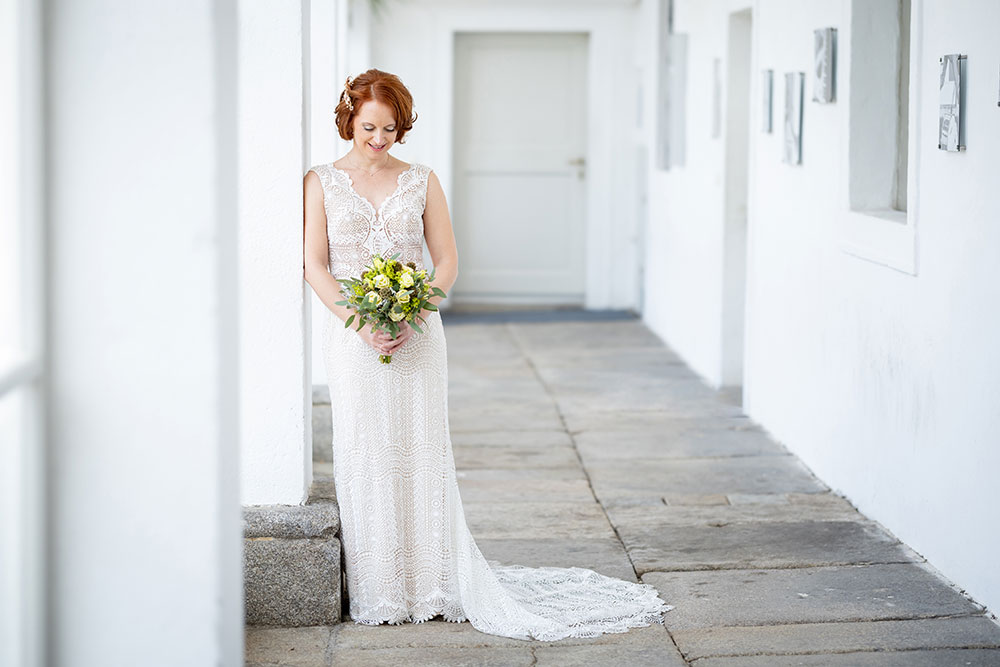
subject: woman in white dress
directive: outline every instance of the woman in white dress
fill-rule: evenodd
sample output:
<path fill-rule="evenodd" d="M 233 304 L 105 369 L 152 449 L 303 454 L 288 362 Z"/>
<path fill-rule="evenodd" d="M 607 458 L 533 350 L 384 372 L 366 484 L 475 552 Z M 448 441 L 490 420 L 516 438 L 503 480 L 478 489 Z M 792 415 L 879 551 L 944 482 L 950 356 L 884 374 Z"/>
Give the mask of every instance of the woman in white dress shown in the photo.
<path fill-rule="evenodd" d="M 415 120 L 410 93 L 396 76 L 373 69 L 347 81 L 336 110 L 339 133 L 354 146 L 337 161 L 312 167 L 304 177 L 305 278 L 328 309 L 322 345 L 332 405 L 334 485 L 339 506 L 350 618 L 364 624 L 421 622 L 439 615 L 449 621 L 468 621 L 480 631 L 514 638 L 547 640 L 593 636 L 662 621 L 661 613 L 670 609 L 651 586 L 612 578 L 584 568 L 531 568 L 485 560 L 468 530 L 457 485 L 448 421 L 446 340 L 439 312 L 424 310 L 424 333 L 418 334 L 403 321 L 399 337 L 343 325 L 352 311 L 335 303 L 341 299 L 339 279 L 359 276 L 374 254 L 391 255 L 424 269 L 422 247 L 425 239 L 436 271 L 434 284 L 449 293 L 458 276 L 458 256 L 445 197 L 437 175 L 425 164 L 408 164 L 388 154 L 394 143 L 401 143 Z M 392 364 L 381 364 L 380 354 L 392 354 Z"/>

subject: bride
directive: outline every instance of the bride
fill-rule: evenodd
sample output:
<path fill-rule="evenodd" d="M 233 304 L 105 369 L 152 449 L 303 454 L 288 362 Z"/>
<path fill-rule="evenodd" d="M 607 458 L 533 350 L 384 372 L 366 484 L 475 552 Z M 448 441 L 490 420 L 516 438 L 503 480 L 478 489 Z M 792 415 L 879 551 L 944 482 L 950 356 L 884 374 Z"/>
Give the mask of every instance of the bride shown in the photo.
<path fill-rule="evenodd" d="M 409 91 L 396 76 L 373 68 L 346 82 L 335 116 L 340 137 L 354 142 L 351 151 L 336 161 L 311 167 L 304 179 L 305 278 L 327 308 L 322 345 L 333 411 L 333 464 L 335 489 L 339 506 L 350 617 L 359 624 L 422 622 L 439 615 L 449 621 L 468 621 L 481 632 L 523 639 L 556 640 L 568 637 L 590 637 L 662 621 L 661 613 L 670 609 L 651 586 L 612 578 L 584 568 L 525 567 L 485 560 L 468 529 L 456 479 L 447 412 L 447 350 L 440 312 L 423 310 L 424 332 L 418 335 L 403 321 L 400 336 L 343 326 L 352 311 L 341 305 L 340 279 L 359 276 L 376 252 L 423 268 L 423 244 L 425 240 L 436 271 L 433 284 L 448 293 L 458 276 L 458 256 L 444 192 L 436 174 L 425 164 L 404 162 L 388 154 L 393 145 L 402 142 L 416 119 Z M 379 363 L 380 354 L 392 354 L 392 364 Z"/>

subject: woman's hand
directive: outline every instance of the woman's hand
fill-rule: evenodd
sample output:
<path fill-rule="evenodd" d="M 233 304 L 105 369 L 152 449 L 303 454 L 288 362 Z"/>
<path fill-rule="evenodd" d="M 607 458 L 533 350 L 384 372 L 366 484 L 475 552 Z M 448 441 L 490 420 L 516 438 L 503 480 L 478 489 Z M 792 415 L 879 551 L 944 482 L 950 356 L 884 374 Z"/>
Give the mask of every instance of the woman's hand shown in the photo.
<path fill-rule="evenodd" d="M 389 338 L 387 333 L 386 346 L 387 352 L 383 353 L 386 354 L 391 355 L 411 337 L 414 333 L 413 329 L 405 320 L 398 321 L 399 331 L 397 338 L 396 339 Z"/>
<path fill-rule="evenodd" d="M 382 330 L 374 331 L 372 323 L 369 322 L 356 332 L 363 340 L 380 354 L 391 354 L 389 344 L 393 342 L 388 332 Z"/>

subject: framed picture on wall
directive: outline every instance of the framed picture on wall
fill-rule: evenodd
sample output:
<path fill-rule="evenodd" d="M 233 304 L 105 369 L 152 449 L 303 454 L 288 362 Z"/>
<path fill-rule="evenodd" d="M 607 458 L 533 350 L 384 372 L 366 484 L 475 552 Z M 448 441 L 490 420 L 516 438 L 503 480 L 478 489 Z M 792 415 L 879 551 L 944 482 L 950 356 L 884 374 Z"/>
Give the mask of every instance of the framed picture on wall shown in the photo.
<path fill-rule="evenodd" d="M 813 86 L 813 100 L 823 104 L 835 102 L 835 58 L 836 28 L 829 27 L 820 29 L 814 30 L 814 51 Z"/>
<path fill-rule="evenodd" d="M 956 152 L 966 148 L 962 143 L 961 108 L 962 87 L 961 64 L 965 57 L 958 54 L 949 54 L 940 58 L 939 95 L 939 117 L 938 148 L 947 151 Z"/>
<path fill-rule="evenodd" d="M 783 162 L 795 165 L 801 164 L 802 154 L 802 107 L 804 80 L 804 72 L 790 72 L 785 74 L 785 102 L 783 156 Z"/>
<path fill-rule="evenodd" d="M 668 33 L 661 38 L 661 49 L 659 67 L 657 118 L 657 132 L 656 161 L 658 168 L 666 170 L 685 164 L 686 147 L 685 142 L 686 113 L 687 34 Z"/>
<path fill-rule="evenodd" d="M 773 70 L 769 69 L 765 69 L 761 71 L 760 87 L 761 91 L 761 130 L 765 133 L 772 133 L 773 126 L 772 122 L 773 92 Z"/>

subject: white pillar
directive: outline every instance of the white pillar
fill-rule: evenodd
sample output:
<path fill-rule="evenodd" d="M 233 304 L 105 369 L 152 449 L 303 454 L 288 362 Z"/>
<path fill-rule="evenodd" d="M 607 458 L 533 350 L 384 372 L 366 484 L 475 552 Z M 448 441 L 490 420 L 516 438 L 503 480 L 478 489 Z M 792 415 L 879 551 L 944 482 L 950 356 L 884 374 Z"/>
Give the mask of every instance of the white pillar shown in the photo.
<path fill-rule="evenodd" d="M 348 38 L 347 29 L 349 0 L 311 0 L 309 13 L 310 33 L 309 41 L 310 57 L 308 71 L 310 111 L 308 132 L 310 139 L 306 160 L 308 166 L 334 161 L 349 148 L 349 144 L 341 139 L 336 124 L 335 109 L 339 101 L 344 82 L 348 74 L 346 60 Z M 322 351 L 322 331 L 327 314 L 326 307 L 310 288 L 311 338 L 311 384 L 324 386 L 327 382 Z"/>
<path fill-rule="evenodd" d="M 241 460 L 242 504 L 298 504 L 305 501 L 312 475 L 311 438 L 311 391 L 308 370 L 306 291 L 309 287 L 303 280 L 302 178 L 307 167 L 305 149 L 308 144 L 304 90 L 308 40 L 302 39 L 309 22 L 303 1 L 282 4 L 264 0 L 244 0 L 240 3 L 239 56 L 239 161 L 241 328 Z"/>
<path fill-rule="evenodd" d="M 236 142 L 236 7 L 230 0 L 191 0 L 180 3 L 131 3 L 114 0 L 49 0 L 45 5 L 49 312 L 50 570 L 49 665 L 110 666 L 242 665 L 242 530 L 238 489 L 238 338 Z"/>

